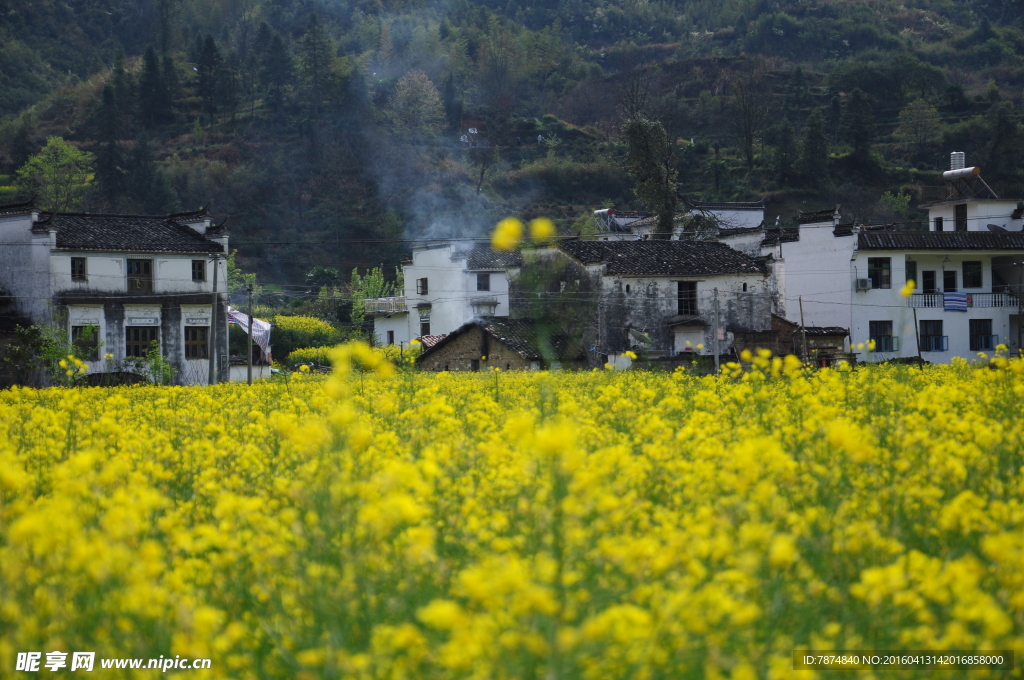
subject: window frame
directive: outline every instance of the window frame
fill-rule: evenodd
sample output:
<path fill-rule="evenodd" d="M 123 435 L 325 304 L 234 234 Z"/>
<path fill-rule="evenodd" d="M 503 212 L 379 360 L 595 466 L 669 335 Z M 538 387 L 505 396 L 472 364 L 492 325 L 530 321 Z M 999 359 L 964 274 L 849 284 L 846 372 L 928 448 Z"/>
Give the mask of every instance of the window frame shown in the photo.
<path fill-rule="evenodd" d="M 491 274 L 487 272 L 478 272 L 476 275 L 476 291 L 489 292 L 491 291 Z"/>
<path fill-rule="evenodd" d="M 970 351 L 992 351 L 998 343 L 992 332 L 993 323 L 993 319 L 969 319 L 969 347 Z M 988 324 L 985 328 L 977 328 L 982 324 Z M 985 341 L 981 341 L 984 337 Z"/>
<path fill-rule="evenodd" d="M 147 292 L 151 293 L 154 291 L 153 258 L 126 258 L 126 266 L 127 286 L 129 292 Z M 133 265 L 138 266 L 138 268 L 148 270 L 148 272 L 142 272 L 132 273 Z M 139 282 L 137 286 L 133 286 L 133 281 Z"/>
<path fill-rule="evenodd" d="M 430 322 L 421 320 L 420 323 L 420 336 L 430 336 Z"/>
<path fill-rule="evenodd" d="M 874 352 L 890 352 L 897 351 L 898 344 L 893 335 L 893 324 L 892 320 L 873 320 L 869 322 L 869 339 L 875 342 Z"/>
<path fill-rule="evenodd" d="M 905 263 L 905 282 L 908 283 L 913 281 L 915 285 L 915 289 L 918 281 L 918 275 L 917 262 L 914 260 L 907 260 Z"/>
<path fill-rule="evenodd" d="M 395 331 L 389 329 L 386 333 L 387 340 L 386 345 L 392 345 L 396 343 L 394 341 L 395 337 Z"/>
<path fill-rule="evenodd" d="M 962 284 L 964 289 L 971 288 L 983 288 L 984 274 L 984 266 L 982 261 L 968 261 L 966 260 L 962 262 Z M 969 264 L 971 272 L 968 271 Z"/>
<path fill-rule="evenodd" d="M 939 292 L 937 283 L 938 277 L 936 276 L 937 270 L 925 270 L 921 272 L 922 282 L 921 291 L 926 294 L 935 294 Z M 931 278 L 931 286 L 928 285 L 928 279 Z"/>
<path fill-rule="evenodd" d="M 204 282 L 207 280 L 206 271 L 207 260 L 200 260 L 192 259 L 191 261 L 192 273 L 192 282 Z M 200 276 L 197 278 L 197 273 Z"/>
<path fill-rule="evenodd" d="M 74 256 L 70 258 L 71 262 L 71 277 L 72 281 L 78 281 L 83 282 L 88 281 L 87 257 L 80 257 Z M 76 272 L 76 265 L 79 265 L 80 271 Z"/>
<path fill-rule="evenodd" d="M 871 281 L 871 289 L 891 289 L 892 275 L 892 257 L 868 257 L 868 277 Z M 876 278 L 875 274 L 879 275 Z"/>
<path fill-rule="evenodd" d="M 677 314 L 682 315 L 690 315 L 695 316 L 699 315 L 697 281 L 677 281 Z"/>
<path fill-rule="evenodd" d="M 186 360 L 205 360 L 209 359 L 209 326 L 185 326 L 183 335 L 184 341 L 184 356 Z M 202 337 L 190 338 L 190 334 L 200 335 L 200 330 Z"/>
<path fill-rule="evenodd" d="M 160 326 L 125 326 L 125 358 L 144 358 L 152 346 L 152 342 L 156 342 L 158 350 L 160 349 Z M 154 336 L 143 344 L 143 340 L 134 340 L 130 337 L 133 330 L 140 331 L 146 331 Z M 131 353 L 130 348 L 138 347 L 143 348 L 142 354 Z"/>
<path fill-rule="evenodd" d="M 960 232 L 968 231 L 967 203 L 962 204 L 956 204 L 954 207 L 954 215 L 955 231 Z"/>
<path fill-rule="evenodd" d="M 944 231 L 944 220 L 943 216 L 938 216 L 934 218 L 934 231 L 939 232 Z"/>
<path fill-rule="evenodd" d="M 919 321 L 919 337 L 921 345 L 921 352 L 935 352 L 948 351 L 948 343 L 944 340 L 947 336 L 943 334 L 944 328 L 942 320 L 927 319 Z M 925 332 L 927 329 L 933 331 L 938 330 L 938 332 Z"/>
<path fill-rule="evenodd" d="M 76 356 L 83 361 L 98 361 L 100 344 L 99 341 L 99 327 L 90 323 L 85 325 L 75 325 L 71 326 L 70 338 Z M 87 328 L 95 328 L 95 333 L 87 345 L 80 342 L 82 336 Z M 80 350 L 91 350 L 88 354 Z"/>

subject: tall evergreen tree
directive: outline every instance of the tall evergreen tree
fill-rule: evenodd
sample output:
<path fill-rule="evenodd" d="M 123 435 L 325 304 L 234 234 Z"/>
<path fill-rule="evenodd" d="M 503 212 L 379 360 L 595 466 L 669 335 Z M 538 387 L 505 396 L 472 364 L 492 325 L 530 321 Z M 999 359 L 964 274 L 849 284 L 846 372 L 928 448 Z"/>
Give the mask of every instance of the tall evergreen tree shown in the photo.
<path fill-rule="evenodd" d="M 221 84 L 222 100 L 224 105 L 230 113 L 232 126 L 236 125 L 236 117 L 240 95 L 241 75 L 241 67 L 239 59 L 236 53 L 232 51 L 228 55 L 224 62 L 221 74 Z"/>
<path fill-rule="evenodd" d="M 173 120 L 173 113 L 174 105 L 179 93 L 179 80 L 176 65 L 171 55 L 164 55 L 163 60 L 162 73 L 164 84 L 165 108 L 168 121 Z"/>
<path fill-rule="evenodd" d="M 777 141 L 774 159 L 774 169 L 779 182 L 785 184 L 789 183 L 792 178 L 794 164 L 797 156 L 797 151 L 793 126 L 784 118 L 777 131 Z"/>
<path fill-rule="evenodd" d="M 96 160 L 96 172 L 97 192 L 99 200 L 108 211 L 116 211 L 125 190 L 125 180 L 124 155 L 118 143 L 122 136 L 123 130 L 120 113 L 117 106 L 114 88 L 109 84 L 104 86 L 98 118 L 99 127 L 97 135 L 100 147 Z"/>
<path fill-rule="evenodd" d="M 222 68 L 222 60 L 220 51 L 212 35 L 207 35 L 203 41 L 202 49 L 199 55 L 197 66 L 198 73 L 197 84 L 198 93 L 203 103 L 203 111 L 207 114 L 209 123 L 212 124 L 214 115 L 217 110 L 217 100 Z"/>
<path fill-rule="evenodd" d="M 647 208 L 657 215 L 658 223 L 654 238 L 669 239 L 673 231 L 675 211 L 678 202 L 677 185 L 677 173 L 675 161 L 675 147 L 661 123 L 637 116 L 626 121 L 620 129 L 627 143 L 626 170 L 635 181 L 634 192 Z"/>
<path fill-rule="evenodd" d="M 990 123 L 991 135 L 986 154 L 986 171 L 989 176 L 995 178 L 1008 178 L 1018 175 L 1022 150 L 1022 137 L 1016 114 L 1010 102 L 1001 102 L 992 108 L 990 115 Z"/>
<path fill-rule="evenodd" d="M 454 74 L 450 72 L 445 82 L 443 94 L 443 101 L 446 124 L 449 131 L 458 131 L 461 124 L 462 112 L 462 98 L 461 93 L 457 93 L 454 81 Z"/>
<path fill-rule="evenodd" d="M 134 94 L 131 79 L 125 68 L 125 55 L 123 50 L 119 49 L 115 57 L 112 77 L 115 99 L 118 110 L 123 119 L 127 121 L 134 112 Z"/>
<path fill-rule="evenodd" d="M 128 180 L 126 189 L 137 210 L 146 214 L 166 214 L 174 209 L 177 200 L 165 176 L 158 167 L 147 135 L 143 133 L 136 140 L 127 160 Z"/>
<path fill-rule="evenodd" d="M 851 94 L 847 102 L 843 113 L 842 126 L 843 137 L 852 147 L 852 158 L 859 163 L 865 164 L 870 161 L 871 146 L 875 136 L 875 123 L 871 104 L 866 94 L 857 87 Z"/>
<path fill-rule="evenodd" d="M 274 34 L 264 55 L 260 73 L 261 83 L 266 92 L 268 105 L 275 118 L 280 118 L 283 112 L 284 104 L 284 89 L 292 77 L 292 58 L 283 39 L 280 35 Z"/>
<path fill-rule="evenodd" d="M 150 45 L 146 51 L 143 60 L 144 64 L 139 83 L 139 112 L 144 126 L 151 128 L 166 119 L 166 111 L 167 97 L 165 84 L 161 72 L 159 59 L 154 48 Z"/>
<path fill-rule="evenodd" d="M 306 31 L 299 44 L 299 63 L 300 71 L 306 86 L 307 99 L 314 120 L 319 120 L 322 105 L 330 90 L 331 68 L 334 57 L 334 45 L 315 13 L 312 13 L 306 27 Z"/>
<path fill-rule="evenodd" d="M 817 108 L 812 111 L 806 122 L 799 161 L 799 172 L 807 186 L 821 187 L 827 184 L 829 179 L 828 166 L 829 143 L 825 131 L 825 122 L 821 110 Z"/>

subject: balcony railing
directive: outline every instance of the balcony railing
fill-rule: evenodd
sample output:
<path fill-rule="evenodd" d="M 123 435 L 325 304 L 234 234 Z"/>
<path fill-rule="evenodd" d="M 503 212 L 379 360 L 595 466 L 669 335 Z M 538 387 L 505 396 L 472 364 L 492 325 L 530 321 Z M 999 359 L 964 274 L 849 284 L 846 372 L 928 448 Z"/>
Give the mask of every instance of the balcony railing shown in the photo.
<path fill-rule="evenodd" d="M 895 352 L 899 351 L 899 336 L 877 336 L 879 337 L 870 338 L 875 341 L 874 352 Z"/>
<path fill-rule="evenodd" d="M 402 313 L 407 311 L 406 297 L 403 296 L 399 297 L 394 297 L 370 299 L 363 299 L 364 309 L 367 314 L 385 314 Z"/>
<path fill-rule="evenodd" d="M 967 306 L 979 308 L 1006 307 L 1018 307 L 1018 299 L 1016 295 L 1005 293 L 967 293 Z M 944 308 L 943 293 L 913 294 L 907 298 L 907 306 L 918 308 Z"/>
<path fill-rule="evenodd" d="M 922 352 L 937 352 L 948 351 L 948 336 L 920 336 L 920 348 Z"/>

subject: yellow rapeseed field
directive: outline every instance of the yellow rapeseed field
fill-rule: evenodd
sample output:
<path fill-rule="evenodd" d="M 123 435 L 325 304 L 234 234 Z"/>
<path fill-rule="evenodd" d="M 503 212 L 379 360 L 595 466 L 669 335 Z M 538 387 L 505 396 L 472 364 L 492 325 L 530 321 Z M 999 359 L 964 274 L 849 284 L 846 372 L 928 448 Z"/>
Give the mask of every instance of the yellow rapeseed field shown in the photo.
<path fill-rule="evenodd" d="M 1024 363 L 1001 360 L 997 366 L 882 367 L 806 372 L 796 363 L 755 356 L 755 368 L 712 377 L 636 372 L 427 374 L 391 371 L 366 349 L 355 345 L 336 352 L 339 367 L 329 379 L 301 373 L 288 382 L 194 388 L 166 387 L 17 390 L 0 393 L 0 677 L 33 677 L 13 670 L 19 651 L 95 651 L 98 657 L 188 656 L 213 659 L 210 671 L 169 671 L 163 677 L 423 679 L 474 678 L 560 680 L 825 677 L 793 669 L 793 649 L 1016 649 L 1016 670 L 986 677 L 1020 677 L 1024 642 Z M 156 670 L 97 670 L 104 677 L 157 678 Z M 918 671 L 889 671 L 874 677 L 929 677 Z M 937 677 L 968 677 L 967 671 L 947 671 Z"/>

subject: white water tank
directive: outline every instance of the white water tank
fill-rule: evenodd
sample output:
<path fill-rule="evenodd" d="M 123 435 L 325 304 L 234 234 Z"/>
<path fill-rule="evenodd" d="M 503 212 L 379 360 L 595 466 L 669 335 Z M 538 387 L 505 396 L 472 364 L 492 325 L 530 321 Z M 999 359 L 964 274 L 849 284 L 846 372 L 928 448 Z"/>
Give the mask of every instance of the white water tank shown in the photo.
<path fill-rule="evenodd" d="M 950 170 L 954 171 L 959 170 L 965 168 L 965 152 L 952 152 L 950 156 L 951 162 Z"/>

